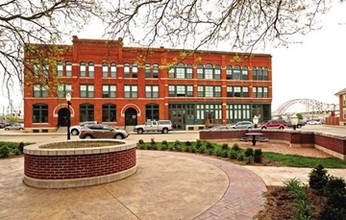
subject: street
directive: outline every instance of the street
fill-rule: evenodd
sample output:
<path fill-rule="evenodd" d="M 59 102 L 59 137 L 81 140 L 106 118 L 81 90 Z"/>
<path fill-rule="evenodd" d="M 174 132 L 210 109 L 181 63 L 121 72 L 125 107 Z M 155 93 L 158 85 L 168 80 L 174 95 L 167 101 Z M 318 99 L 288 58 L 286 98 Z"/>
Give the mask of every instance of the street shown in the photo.
<path fill-rule="evenodd" d="M 41 142 L 60 141 L 67 140 L 67 134 L 62 132 L 50 133 L 25 133 L 21 131 L 5 131 L 4 129 L 0 129 L 0 141 L 28 142 L 38 143 Z M 141 139 L 145 142 L 150 142 L 153 137 L 155 141 L 164 141 L 162 140 L 171 141 L 177 141 L 175 140 L 184 141 L 194 141 L 199 139 L 199 131 L 174 131 L 167 134 L 156 133 L 138 134 L 130 131 L 130 136 L 126 139 L 136 141 L 136 142 Z M 346 127 L 336 126 L 314 125 L 306 125 L 301 128 L 296 130 L 320 132 L 328 134 L 332 134 L 340 136 L 346 136 Z M 78 140 L 80 137 L 71 135 L 71 140 Z M 289 130 L 293 130 L 290 127 Z"/>

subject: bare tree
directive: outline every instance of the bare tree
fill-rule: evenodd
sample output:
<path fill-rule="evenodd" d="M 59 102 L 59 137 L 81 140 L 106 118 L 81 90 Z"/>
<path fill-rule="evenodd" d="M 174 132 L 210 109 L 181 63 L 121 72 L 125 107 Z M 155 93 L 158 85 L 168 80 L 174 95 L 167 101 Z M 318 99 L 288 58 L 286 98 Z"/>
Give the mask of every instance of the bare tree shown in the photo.
<path fill-rule="evenodd" d="M 24 63 L 23 52 L 26 44 L 35 43 L 54 43 L 63 41 L 64 37 L 69 35 L 72 30 L 80 29 L 94 17 L 102 18 L 103 16 L 100 5 L 97 1 L 91 0 L 6 0 L 0 2 L 0 79 L 3 79 L 1 88 L 7 88 L 2 90 L 4 96 L 10 99 L 12 91 L 10 87 L 15 84 L 22 84 Z"/>
<path fill-rule="evenodd" d="M 209 45 L 213 47 L 221 42 L 227 45 L 230 50 L 250 51 L 256 47 L 262 47 L 269 43 L 275 46 L 285 46 L 291 42 L 297 41 L 297 35 L 304 34 L 319 28 L 317 20 L 319 15 L 327 12 L 332 3 L 331 0 L 133 0 L 131 1 L 119 1 L 118 4 L 113 4 L 111 10 L 108 10 L 113 20 L 108 23 L 107 33 L 111 34 L 115 37 L 121 37 L 134 43 L 148 46 L 161 43 L 168 44 L 172 46 L 186 46 L 193 48 L 205 47 Z"/>
<path fill-rule="evenodd" d="M 129 1 L 125 0 L 120 1 L 108 0 L 2 0 L 0 4 L 0 76 L 3 80 L 2 88 L 7 87 L 7 94 L 11 91 L 8 87 L 13 80 L 22 82 L 23 66 L 24 68 L 23 51 L 27 43 L 53 43 L 62 42 L 66 39 L 70 39 L 71 30 L 79 30 L 92 19 L 99 18 L 106 24 L 105 37 L 112 39 L 122 38 L 131 44 L 137 44 L 148 47 L 162 44 L 173 47 L 178 46 L 193 49 L 210 46 L 214 47 L 221 42 L 228 45 L 229 50 L 238 50 L 250 52 L 253 48 L 263 46 L 269 43 L 277 46 L 286 45 L 297 40 L 295 37 L 319 28 L 318 23 L 318 15 L 326 13 L 331 6 L 333 0 L 133 0 Z"/>

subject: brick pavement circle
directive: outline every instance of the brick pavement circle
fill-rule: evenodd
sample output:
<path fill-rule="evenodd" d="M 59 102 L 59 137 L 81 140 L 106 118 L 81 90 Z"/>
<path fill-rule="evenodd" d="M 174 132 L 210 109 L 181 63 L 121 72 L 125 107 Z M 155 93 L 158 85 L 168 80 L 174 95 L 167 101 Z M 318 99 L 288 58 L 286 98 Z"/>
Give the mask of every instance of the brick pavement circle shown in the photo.
<path fill-rule="evenodd" d="M 265 200 L 263 193 L 267 191 L 267 189 L 263 181 L 259 176 L 247 169 L 242 167 L 242 166 L 225 161 L 209 157 L 186 153 L 172 152 L 160 152 L 175 155 L 182 157 L 188 157 L 208 163 L 218 167 L 225 172 L 229 179 L 229 186 L 221 199 L 217 203 L 210 207 L 207 211 L 195 218 L 198 220 L 229 219 L 240 220 L 252 219 L 263 207 Z"/>
<path fill-rule="evenodd" d="M 266 186 L 259 176 L 239 165 L 206 156 L 175 152 L 149 151 L 138 151 L 144 156 L 140 161 L 147 155 L 151 158 L 158 158 L 163 162 L 146 160 L 136 177 L 131 177 L 127 180 L 93 187 L 59 190 L 45 190 L 28 187 L 22 184 L 21 177 L 23 170 L 22 162 L 23 158 L 8 159 L 0 161 L 0 168 L 4 178 L 0 180 L 0 203 L 3 209 L 0 213 L 0 218 L 13 219 L 21 219 L 25 218 L 36 219 L 43 219 L 48 216 L 52 219 L 67 219 L 72 215 L 78 218 L 99 218 L 104 219 L 112 216 L 118 219 L 176 219 L 171 216 L 186 216 L 178 219 L 210 220 L 215 219 L 251 219 L 262 207 L 265 201 L 263 194 L 266 190 Z M 177 161 L 185 161 L 190 163 L 180 164 L 180 169 L 184 169 L 185 165 L 189 168 L 191 163 L 199 165 L 197 172 L 193 172 L 187 177 L 195 179 L 192 186 L 188 186 L 183 182 L 166 182 L 168 173 L 151 173 L 148 165 L 161 167 L 168 161 L 172 162 Z M 171 201 L 168 210 L 164 208 L 164 203 L 160 203 L 161 200 L 165 201 L 166 196 L 159 194 L 165 192 L 172 196 L 172 192 L 181 197 L 185 190 L 194 190 L 206 195 L 210 194 L 214 199 L 204 197 L 196 198 L 203 206 L 194 207 L 182 206 L 180 199 Z M 156 178 L 163 183 L 178 184 L 180 192 L 169 191 L 165 188 L 157 189 L 151 183 Z M 227 179 L 223 188 L 215 187 L 215 181 L 221 181 L 220 174 Z M 197 179 L 203 179 L 201 173 L 202 167 L 211 167 L 205 171 L 207 181 L 196 182 Z M 133 191 L 143 196 L 133 198 L 128 194 Z M 156 199 L 151 200 L 148 207 L 148 195 L 156 195 Z M 128 189 L 119 191 L 117 189 L 128 185 Z M 154 206 L 159 212 L 148 212 Z M 153 192 L 143 192 L 143 190 L 148 188 Z M 211 169 L 220 171 L 216 172 L 207 173 Z M 135 181 L 140 181 L 140 184 L 132 185 Z M 214 178 L 208 178 L 210 174 Z"/>

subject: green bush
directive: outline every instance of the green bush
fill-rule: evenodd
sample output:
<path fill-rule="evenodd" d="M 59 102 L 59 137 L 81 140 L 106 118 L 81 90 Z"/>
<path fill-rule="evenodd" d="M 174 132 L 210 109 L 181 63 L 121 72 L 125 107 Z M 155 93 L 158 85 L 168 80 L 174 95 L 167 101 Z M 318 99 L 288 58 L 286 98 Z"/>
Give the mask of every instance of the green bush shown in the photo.
<path fill-rule="evenodd" d="M 167 147 L 168 143 L 166 140 L 163 140 L 162 143 L 162 145 L 166 145 Z"/>
<path fill-rule="evenodd" d="M 238 152 L 233 150 L 232 150 L 230 151 L 229 152 L 229 156 L 228 154 L 229 159 L 237 159 L 238 157 Z"/>
<path fill-rule="evenodd" d="M 252 156 L 253 158 L 254 152 L 252 148 L 247 148 L 244 153 L 245 156 L 248 157 Z"/>
<path fill-rule="evenodd" d="M 221 148 L 224 150 L 229 150 L 229 148 L 228 144 L 222 144 Z"/>
<path fill-rule="evenodd" d="M 237 158 L 239 161 L 244 161 L 245 159 L 245 157 L 243 153 L 239 152 L 238 151 Z"/>
<path fill-rule="evenodd" d="M 325 170 L 323 166 L 319 164 L 319 165 L 316 166 L 309 175 L 309 184 L 310 188 L 317 190 L 319 193 L 323 193 L 324 191 L 324 189 L 327 183 L 329 178 L 327 174 L 327 170 Z"/>
<path fill-rule="evenodd" d="M 206 144 L 206 148 L 209 149 L 214 149 L 214 145 L 212 143 L 208 142 Z"/>
<path fill-rule="evenodd" d="M 22 154 L 22 152 L 18 149 L 20 148 L 16 148 L 12 150 L 12 154 L 17 155 L 17 156 Z"/>
<path fill-rule="evenodd" d="M 233 145 L 231 149 L 232 150 L 237 152 L 241 150 L 238 144 L 236 143 L 234 144 Z"/>
<path fill-rule="evenodd" d="M 196 149 L 199 150 L 203 145 L 201 140 L 196 140 Z"/>
<path fill-rule="evenodd" d="M 261 163 L 262 161 L 263 154 L 261 149 L 255 149 L 254 152 L 254 162 L 257 163 Z"/>
<path fill-rule="evenodd" d="M 9 157 L 10 150 L 9 149 L 6 145 L 2 145 L 1 147 L 0 145 L 0 156 L 1 158 L 5 158 Z"/>
<path fill-rule="evenodd" d="M 141 144 L 145 144 L 144 143 L 143 139 L 139 139 L 138 144 L 143 145 Z"/>
<path fill-rule="evenodd" d="M 190 141 L 186 141 L 185 144 L 187 146 L 192 146 L 192 143 Z"/>
<path fill-rule="evenodd" d="M 327 198 L 327 204 L 339 210 L 344 209 L 345 215 L 346 213 L 346 184 L 344 179 L 342 178 L 331 176 L 328 181 L 325 187 L 324 191 Z"/>
<path fill-rule="evenodd" d="M 18 148 L 21 153 L 22 155 L 23 153 L 23 152 L 25 144 L 22 142 L 20 142 L 18 146 Z"/>

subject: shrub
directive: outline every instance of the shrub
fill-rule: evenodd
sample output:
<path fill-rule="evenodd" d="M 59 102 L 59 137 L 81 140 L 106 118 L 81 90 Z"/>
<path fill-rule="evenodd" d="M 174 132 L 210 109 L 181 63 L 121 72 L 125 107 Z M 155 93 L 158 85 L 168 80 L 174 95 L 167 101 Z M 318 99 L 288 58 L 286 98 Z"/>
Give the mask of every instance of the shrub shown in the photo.
<path fill-rule="evenodd" d="M 8 147 L 6 146 L 8 145 L 4 145 L 0 146 L 0 156 L 1 158 L 5 158 L 9 156 L 10 151 Z"/>
<path fill-rule="evenodd" d="M 244 153 L 245 156 L 248 157 L 252 156 L 253 158 L 254 152 L 252 148 L 247 148 Z"/>
<path fill-rule="evenodd" d="M 186 141 L 185 144 L 187 146 L 191 146 L 192 145 L 190 141 Z"/>
<path fill-rule="evenodd" d="M 12 150 L 12 154 L 17 155 L 17 156 L 22 154 L 22 152 L 18 149 L 20 148 L 16 148 Z"/>
<path fill-rule="evenodd" d="M 237 158 L 239 161 L 244 161 L 245 159 L 245 157 L 243 153 L 239 152 L 238 151 Z"/>
<path fill-rule="evenodd" d="M 166 150 L 168 149 L 168 144 L 166 144 L 162 143 L 160 149 L 161 150 L 165 151 Z"/>
<path fill-rule="evenodd" d="M 327 169 L 326 171 L 323 166 L 319 164 L 319 165 L 316 166 L 309 175 L 309 184 L 310 188 L 314 189 L 321 193 L 323 193 L 325 187 L 328 181 Z"/>
<path fill-rule="evenodd" d="M 201 140 L 197 140 L 196 143 L 196 149 L 199 150 L 203 145 Z"/>
<path fill-rule="evenodd" d="M 163 140 L 162 143 L 162 145 L 168 145 L 168 142 L 165 140 Z"/>
<path fill-rule="evenodd" d="M 229 156 L 227 156 L 231 159 L 237 159 L 238 155 L 238 152 L 233 150 L 232 149 L 229 153 Z"/>
<path fill-rule="evenodd" d="M 231 149 L 231 150 L 236 151 L 238 151 L 236 152 L 240 151 L 240 148 L 238 144 L 237 143 L 233 144 L 232 148 Z"/>
<path fill-rule="evenodd" d="M 145 143 L 144 142 L 143 139 L 139 139 L 138 143 L 141 145 Z"/>
<path fill-rule="evenodd" d="M 327 220 L 331 219 L 336 220 L 345 220 L 346 218 L 346 184 L 344 179 L 343 178 L 335 177 L 331 176 L 328 180 L 327 184 L 325 186 L 325 194 L 327 198 L 326 204 L 320 214 L 319 219 L 323 220 Z"/>
<path fill-rule="evenodd" d="M 214 149 L 214 145 L 212 143 L 208 142 L 207 141 L 206 148 L 209 149 Z"/>
<path fill-rule="evenodd" d="M 253 156 L 249 155 L 251 156 L 246 157 L 246 164 L 251 164 L 253 161 Z"/>
<path fill-rule="evenodd" d="M 261 149 L 255 149 L 254 154 L 254 162 L 257 163 L 261 163 L 262 161 L 263 154 Z"/>
<path fill-rule="evenodd" d="M 22 142 L 20 142 L 18 146 L 18 148 L 22 155 L 24 148 L 25 144 Z"/>
<path fill-rule="evenodd" d="M 204 146 L 203 145 L 198 149 L 197 149 L 199 153 L 203 154 L 204 152 L 205 154 L 205 150 L 206 150 Z M 196 146 L 196 148 L 197 148 L 197 147 Z"/>
<path fill-rule="evenodd" d="M 229 148 L 228 144 L 222 144 L 221 148 L 224 150 L 229 150 Z"/>

